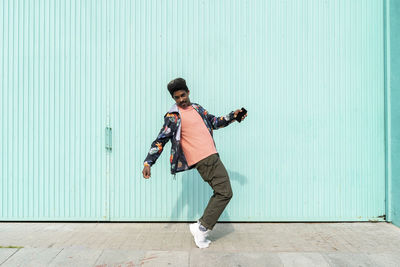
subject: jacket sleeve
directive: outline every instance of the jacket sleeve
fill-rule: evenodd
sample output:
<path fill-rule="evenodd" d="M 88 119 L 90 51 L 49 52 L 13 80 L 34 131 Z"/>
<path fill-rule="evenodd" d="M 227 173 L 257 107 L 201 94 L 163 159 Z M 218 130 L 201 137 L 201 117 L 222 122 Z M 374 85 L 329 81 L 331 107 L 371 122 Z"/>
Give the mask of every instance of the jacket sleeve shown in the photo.
<path fill-rule="evenodd" d="M 172 124 L 171 121 L 170 117 L 166 116 L 164 118 L 164 123 L 156 139 L 152 142 L 151 147 L 149 151 L 147 156 L 144 161 L 144 165 L 152 166 L 157 160 L 158 158 L 161 154 L 166 143 L 172 138 L 173 134 L 173 129 L 171 129 Z"/>
<path fill-rule="evenodd" d="M 225 116 L 217 117 L 209 113 L 208 112 L 208 111 L 204 109 L 205 115 L 207 119 L 210 123 L 211 124 L 213 129 L 217 129 L 222 128 L 229 125 L 230 124 L 235 121 L 234 116 L 234 111 L 231 112 Z"/>

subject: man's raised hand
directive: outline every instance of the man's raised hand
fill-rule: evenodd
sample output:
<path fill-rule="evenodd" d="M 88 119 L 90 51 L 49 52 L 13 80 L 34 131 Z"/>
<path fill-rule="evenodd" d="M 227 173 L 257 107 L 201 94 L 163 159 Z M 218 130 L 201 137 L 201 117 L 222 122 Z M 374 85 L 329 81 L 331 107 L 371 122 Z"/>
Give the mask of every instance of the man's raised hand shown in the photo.
<path fill-rule="evenodd" d="M 235 120 L 237 116 L 242 110 L 242 109 L 239 109 L 235 110 L 234 115 Z M 241 121 L 242 121 L 247 117 L 247 113 L 242 117 Z"/>

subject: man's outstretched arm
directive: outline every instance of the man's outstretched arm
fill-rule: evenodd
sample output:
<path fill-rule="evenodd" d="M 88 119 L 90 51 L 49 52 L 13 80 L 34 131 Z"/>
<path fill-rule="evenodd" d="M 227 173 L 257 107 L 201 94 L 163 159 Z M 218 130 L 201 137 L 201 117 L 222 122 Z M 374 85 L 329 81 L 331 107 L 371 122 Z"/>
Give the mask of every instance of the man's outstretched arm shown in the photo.
<path fill-rule="evenodd" d="M 213 129 L 217 129 L 222 128 L 230 124 L 235 121 L 237 121 L 235 119 L 237 115 L 241 110 L 242 109 L 238 109 L 229 113 L 229 114 L 225 116 L 217 117 L 209 113 L 205 109 L 205 114 L 207 119 L 211 124 Z M 244 117 L 243 115 L 242 122 L 246 116 L 247 118 L 247 113 Z"/>
<path fill-rule="evenodd" d="M 166 143 L 172 138 L 173 134 L 173 132 L 171 128 L 171 121 L 169 117 L 165 115 L 164 119 L 164 123 L 156 139 L 152 142 L 151 147 L 145 160 L 144 161 L 144 167 L 142 172 L 145 179 L 150 178 L 151 174 L 150 167 L 156 162 L 158 158 L 161 154 Z"/>

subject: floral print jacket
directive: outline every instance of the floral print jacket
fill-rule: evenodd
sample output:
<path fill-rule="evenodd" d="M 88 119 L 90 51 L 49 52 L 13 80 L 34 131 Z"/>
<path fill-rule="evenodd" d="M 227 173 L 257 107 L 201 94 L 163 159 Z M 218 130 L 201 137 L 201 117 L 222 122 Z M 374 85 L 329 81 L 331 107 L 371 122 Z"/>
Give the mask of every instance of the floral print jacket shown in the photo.
<path fill-rule="evenodd" d="M 156 161 L 160 155 L 166 143 L 171 139 L 172 144 L 170 157 L 171 169 L 171 174 L 173 174 L 193 168 L 194 166 L 189 167 L 184 154 L 180 143 L 181 139 L 181 122 L 179 110 L 177 104 L 174 104 L 164 117 L 164 124 L 157 137 L 152 143 L 148 154 L 144 162 L 144 165 L 152 166 Z M 192 107 L 199 113 L 210 133 L 213 137 L 213 129 L 216 129 L 224 127 L 228 125 L 234 121 L 234 111 L 230 112 L 227 116 L 217 117 L 208 113 L 203 107 L 198 104 L 192 103 Z"/>

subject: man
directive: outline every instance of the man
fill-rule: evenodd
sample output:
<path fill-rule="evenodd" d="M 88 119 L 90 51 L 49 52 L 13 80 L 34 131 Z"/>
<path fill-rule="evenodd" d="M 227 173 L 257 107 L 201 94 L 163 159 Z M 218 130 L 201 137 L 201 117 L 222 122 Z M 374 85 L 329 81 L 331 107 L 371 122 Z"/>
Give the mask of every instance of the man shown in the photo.
<path fill-rule="evenodd" d="M 184 79 L 178 78 L 171 81 L 167 87 L 172 97 L 176 102 L 166 114 L 164 117 L 164 124 L 159 134 L 156 139 L 152 144 L 149 152 L 144 162 L 143 177 L 147 179 L 150 178 L 151 173 L 150 169 L 160 155 L 166 143 L 171 139 L 172 143 L 170 161 L 172 174 L 194 168 L 196 168 L 205 182 L 209 183 L 214 192 L 206 208 L 202 217 L 195 223 L 190 225 L 190 230 L 194 238 L 195 244 L 200 248 L 204 248 L 208 247 L 211 241 L 207 239 L 208 233 L 212 230 L 218 219 L 232 197 L 232 190 L 228 174 L 223 164 L 219 158 L 212 135 L 214 129 L 222 128 L 233 122 L 241 110 L 232 111 L 227 115 L 223 117 L 216 117 L 208 113 L 204 108 L 197 104 L 190 102 L 189 96 L 190 92 Z M 248 115 L 246 113 L 241 120 L 242 120 Z"/>

